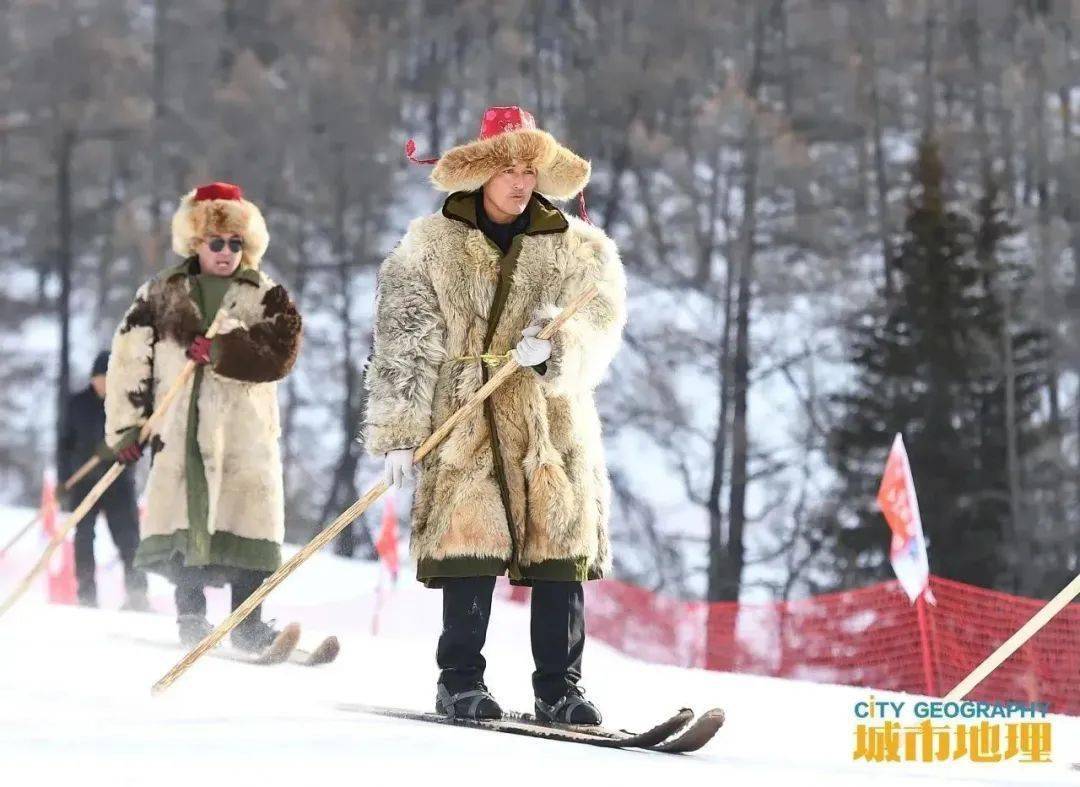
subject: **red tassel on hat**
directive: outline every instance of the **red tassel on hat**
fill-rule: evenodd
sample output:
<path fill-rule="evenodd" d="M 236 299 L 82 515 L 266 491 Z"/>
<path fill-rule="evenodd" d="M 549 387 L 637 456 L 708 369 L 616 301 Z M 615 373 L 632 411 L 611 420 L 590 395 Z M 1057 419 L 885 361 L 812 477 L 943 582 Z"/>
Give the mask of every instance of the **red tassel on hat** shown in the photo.
<path fill-rule="evenodd" d="M 405 145 L 405 153 L 407 158 L 415 164 L 425 164 L 432 165 L 438 162 L 438 158 L 424 159 L 418 159 L 415 157 L 416 145 L 414 140 L 410 138 L 407 141 Z"/>
<path fill-rule="evenodd" d="M 584 189 L 578 194 L 579 211 L 579 215 L 582 220 L 591 225 L 593 224 L 588 214 L 586 206 L 585 193 Z"/>
<path fill-rule="evenodd" d="M 196 202 L 207 200 L 242 200 L 244 197 L 243 192 L 240 186 L 224 182 L 216 182 L 200 186 L 196 189 L 194 200 Z"/>

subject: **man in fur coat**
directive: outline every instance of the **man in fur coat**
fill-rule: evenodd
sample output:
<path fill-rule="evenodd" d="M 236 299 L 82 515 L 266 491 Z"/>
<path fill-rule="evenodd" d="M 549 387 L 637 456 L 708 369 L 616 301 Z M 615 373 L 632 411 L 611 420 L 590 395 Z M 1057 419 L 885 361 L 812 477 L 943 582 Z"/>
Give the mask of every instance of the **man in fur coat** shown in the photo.
<path fill-rule="evenodd" d="M 578 686 L 584 641 L 583 581 L 602 577 L 610 568 L 608 521 L 610 491 L 593 392 L 618 348 L 625 317 L 625 278 L 616 248 L 600 229 L 562 213 L 548 199 L 567 199 L 586 187 L 590 165 L 536 127 L 531 115 L 514 106 L 488 109 L 479 139 L 451 150 L 438 159 L 431 178 L 437 188 L 449 194 L 440 212 L 416 220 L 380 269 L 373 354 L 366 376 L 368 395 L 364 440 L 371 453 L 384 458 L 388 482 L 399 485 L 412 473 L 413 452 L 440 424 L 472 396 L 513 349 L 523 367 L 494 393 L 483 409 L 462 423 L 422 463 L 413 503 L 411 543 L 420 581 L 443 590 L 443 629 L 438 645 L 437 711 L 452 717 L 498 718 L 501 710 L 484 685 L 484 646 L 495 578 L 507 572 L 515 583 L 531 585 L 535 709 L 540 718 L 575 724 L 599 724 L 602 717 Z M 536 338 L 542 327 L 591 284 L 600 292 L 549 341 Z"/>
<path fill-rule="evenodd" d="M 172 246 L 182 261 L 141 286 L 113 338 L 106 393 L 106 440 L 120 462 L 131 463 L 140 457 L 139 430 L 190 359 L 199 364 L 150 441 L 152 462 L 135 566 L 166 575 L 174 583 L 180 640 L 189 648 L 210 632 L 203 586 L 230 583 L 234 610 L 281 562 L 280 548 L 284 533 L 282 464 L 279 449 L 279 418 L 276 383 L 292 369 L 301 341 L 301 319 L 286 290 L 258 269 L 269 240 L 263 216 L 235 184 L 212 183 L 184 195 L 172 222 Z M 270 644 L 278 632 L 261 619 L 258 609 L 231 632 L 234 647 L 257 652 Z M 227 315 L 219 334 L 211 341 L 204 336 L 220 307 Z"/>

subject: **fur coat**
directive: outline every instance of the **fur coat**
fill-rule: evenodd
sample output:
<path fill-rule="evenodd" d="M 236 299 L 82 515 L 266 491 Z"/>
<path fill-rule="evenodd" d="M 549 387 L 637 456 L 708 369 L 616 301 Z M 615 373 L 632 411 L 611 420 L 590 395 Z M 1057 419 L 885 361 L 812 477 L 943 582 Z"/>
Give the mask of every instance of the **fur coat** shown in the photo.
<path fill-rule="evenodd" d="M 610 489 L 594 392 L 617 350 L 625 320 L 625 275 L 614 243 L 598 228 L 562 214 L 537 194 L 530 204 L 530 228 L 516 238 L 506 257 L 477 229 L 474 194 L 451 194 L 441 212 L 414 221 L 380 269 L 372 358 L 365 378 L 368 394 L 363 441 L 376 457 L 396 448 L 416 447 L 480 388 L 487 376 L 477 355 L 507 353 L 521 338 L 521 331 L 535 320 L 548 321 L 589 285 L 596 284 L 601 292 L 556 334 L 545 373 L 521 368 L 491 396 L 487 413 L 478 411 L 459 425 L 421 464 L 413 506 L 411 545 L 421 581 L 434 586 L 443 577 L 503 574 L 526 583 L 533 579 L 578 580 L 601 577 L 610 567 L 608 524 Z M 501 267 L 514 269 L 502 312 L 485 347 Z"/>
<path fill-rule="evenodd" d="M 301 340 L 301 319 L 286 290 L 256 269 L 245 267 L 238 271 L 221 301 L 228 315 L 223 331 L 213 341 L 210 364 L 202 368 L 201 380 L 189 379 L 149 442 L 152 460 L 147 487 L 147 506 L 140 528 L 141 542 L 136 564 L 168 574 L 166 564 L 274 570 L 280 562 L 280 546 L 284 536 L 283 483 L 279 444 L 280 432 L 276 382 L 292 369 Z M 128 429 L 144 424 L 187 362 L 186 351 L 195 335 L 204 333 L 213 315 L 203 315 L 192 291 L 197 261 L 187 261 L 142 285 L 114 336 L 107 376 L 106 409 L 106 441 L 114 446 Z M 192 494 L 206 495 L 197 501 L 205 514 L 201 522 L 188 514 Z M 192 486 L 190 465 L 197 465 L 200 456 L 206 484 Z M 189 432 L 189 413 L 196 413 L 198 426 Z M 191 410 L 192 388 L 198 389 L 197 410 Z"/>

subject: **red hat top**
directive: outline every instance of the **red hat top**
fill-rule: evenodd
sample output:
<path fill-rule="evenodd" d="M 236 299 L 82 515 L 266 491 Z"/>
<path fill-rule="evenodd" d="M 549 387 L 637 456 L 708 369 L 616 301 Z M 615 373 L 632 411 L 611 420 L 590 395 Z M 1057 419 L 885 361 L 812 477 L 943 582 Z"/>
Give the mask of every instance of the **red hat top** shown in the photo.
<path fill-rule="evenodd" d="M 198 202 L 208 200 L 243 200 L 244 196 L 241 187 L 237 185 L 223 182 L 215 182 L 197 187 L 193 201 Z"/>
<path fill-rule="evenodd" d="M 510 106 L 506 107 L 491 107 L 486 110 L 482 121 L 479 139 L 487 139 L 503 133 L 524 129 L 534 130 L 537 128 L 533 115 L 517 106 Z"/>
<path fill-rule="evenodd" d="M 537 126 L 533 114 L 516 106 L 490 107 L 485 111 L 482 121 L 479 138 L 480 141 L 492 138 L 501 134 L 521 130 L 536 130 Z M 439 158 L 416 159 L 415 155 L 416 147 L 414 139 L 408 139 L 405 148 L 406 157 L 415 164 L 436 164 Z"/>

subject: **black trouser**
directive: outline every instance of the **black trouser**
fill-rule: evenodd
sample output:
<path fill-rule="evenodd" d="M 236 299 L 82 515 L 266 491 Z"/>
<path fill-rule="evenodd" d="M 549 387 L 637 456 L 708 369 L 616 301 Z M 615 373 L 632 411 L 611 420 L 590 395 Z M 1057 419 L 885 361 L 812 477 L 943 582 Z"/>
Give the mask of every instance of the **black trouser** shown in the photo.
<path fill-rule="evenodd" d="M 174 594 L 177 615 L 197 615 L 205 618 L 207 606 L 205 594 L 205 582 L 202 571 L 198 569 L 180 569 L 176 577 L 177 582 Z M 254 592 L 271 572 L 243 569 L 237 569 L 230 583 L 231 595 L 231 608 L 235 610 Z M 244 623 L 251 624 L 261 620 L 261 603 L 246 617 Z"/>
<path fill-rule="evenodd" d="M 112 539 L 119 553 L 124 569 L 125 588 L 128 594 L 146 592 L 147 582 L 145 574 L 133 566 L 135 555 L 139 541 L 137 506 L 133 494 L 121 486 L 107 490 L 97 503 L 77 525 L 74 543 L 76 577 L 80 601 L 92 603 L 97 602 L 96 573 L 94 546 L 96 520 L 100 510 L 104 512 Z M 82 500 L 90 490 L 91 486 L 80 485 L 73 490 L 71 499 Z"/>
<path fill-rule="evenodd" d="M 564 696 L 568 687 L 577 684 L 581 677 L 581 668 L 585 637 L 583 588 L 580 582 L 537 581 L 532 586 L 530 634 L 535 667 L 532 680 L 535 695 L 551 705 Z M 443 630 L 438 643 L 436 657 L 441 671 L 439 680 L 452 694 L 464 691 L 483 679 L 486 662 L 481 652 L 485 643 L 495 581 L 493 576 L 443 579 Z"/>

